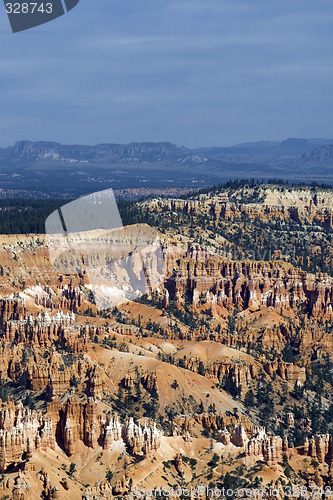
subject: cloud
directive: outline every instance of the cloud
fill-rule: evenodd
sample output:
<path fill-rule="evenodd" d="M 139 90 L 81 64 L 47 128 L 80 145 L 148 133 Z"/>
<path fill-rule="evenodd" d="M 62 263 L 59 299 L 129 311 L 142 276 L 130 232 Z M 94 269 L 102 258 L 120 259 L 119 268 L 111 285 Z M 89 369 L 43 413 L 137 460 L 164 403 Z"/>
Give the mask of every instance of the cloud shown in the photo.
<path fill-rule="evenodd" d="M 67 143 L 128 142 L 135 140 L 169 140 L 190 146 L 232 143 L 255 139 L 277 139 L 291 136 L 333 136 L 332 119 L 333 106 L 331 84 L 332 79 L 333 5 L 325 1 L 294 0 L 291 4 L 285 0 L 275 3 L 259 0 L 255 2 L 220 0 L 191 1 L 161 0 L 97 0 L 93 2 L 82 2 L 68 14 L 50 24 L 50 31 L 45 27 L 21 34 L 1 33 L 3 50 L 0 62 L 0 88 L 4 118 L 0 123 L 0 131 L 3 143 L 13 143 L 18 137 L 59 140 Z M 5 18 L 0 21 L 0 29 L 6 31 Z"/>

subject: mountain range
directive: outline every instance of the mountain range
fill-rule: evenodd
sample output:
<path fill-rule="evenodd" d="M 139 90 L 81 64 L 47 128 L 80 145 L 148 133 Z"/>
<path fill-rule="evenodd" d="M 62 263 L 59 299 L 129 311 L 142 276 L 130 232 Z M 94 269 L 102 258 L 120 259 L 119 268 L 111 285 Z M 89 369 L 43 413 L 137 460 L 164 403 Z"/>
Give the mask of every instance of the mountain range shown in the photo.
<path fill-rule="evenodd" d="M 33 141 L 20 141 L 6 148 L 0 148 L 0 196 L 49 197 L 72 197 L 107 188 L 119 189 L 141 189 L 196 188 L 211 185 L 231 179 L 250 178 L 260 179 L 277 178 L 291 181 L 318 182 L 333 183 L 333 139 L 300 139 L 290 138 L 280 142 L 266 141 L 245 143 L 229 147 L 213 147 L 192 149 L 177 146 L 169 142 L 140 142 L 127 144 L 63 145 L 56 142 Z"/>

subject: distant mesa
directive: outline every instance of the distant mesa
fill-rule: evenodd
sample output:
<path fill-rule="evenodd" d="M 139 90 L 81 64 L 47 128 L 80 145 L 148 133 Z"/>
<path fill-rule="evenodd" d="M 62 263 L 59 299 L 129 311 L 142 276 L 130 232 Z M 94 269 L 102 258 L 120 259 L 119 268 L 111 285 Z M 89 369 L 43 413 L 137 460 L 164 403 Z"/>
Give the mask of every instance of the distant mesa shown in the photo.
<path fill-rule="evenodd" d="M 199 188 L 225 182 L 231 179 L 283 179 L 292 182 L 305 182 L 332 183 L 333 139 L 312 139 L 290 138 L 281 142 L 267 141 L 240 144 L 228 147 L 204 147 L 192 149 L 169 142 L 134 142 L 127 144 L 103 143 L 95 145 L 65 145 L 51 141 L 18 141 L 12 146 L 0 149 L 0 157 L 2 180 L 1 196 L 12 196 L 16 193 L 21 197 L 75 197 L 103 189 L 170 189 Z M 13 178 L 12 173 L 19 174 L 20 178 Z"/>

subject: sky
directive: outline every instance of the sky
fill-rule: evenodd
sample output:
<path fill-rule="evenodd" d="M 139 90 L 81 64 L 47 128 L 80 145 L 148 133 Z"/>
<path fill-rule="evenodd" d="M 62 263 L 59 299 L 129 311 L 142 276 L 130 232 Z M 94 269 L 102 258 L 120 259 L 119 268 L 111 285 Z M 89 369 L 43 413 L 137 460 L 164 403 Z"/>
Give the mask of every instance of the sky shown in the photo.
<path fill-rule="evenodd" d="M 248 141 L 281 140 L 290 137 L 333 138 L 333 1 L 327 0 L 80 0 L 79 4 L 64 16 L 37 28 L 12 34 L 2 1 L 0 8 L 0 147 L 8 146 L 19 140 L 46 140 L 69 144 L 125 143 L 137 141 L 168 141 L 189 147 L 224 146 Z"/>

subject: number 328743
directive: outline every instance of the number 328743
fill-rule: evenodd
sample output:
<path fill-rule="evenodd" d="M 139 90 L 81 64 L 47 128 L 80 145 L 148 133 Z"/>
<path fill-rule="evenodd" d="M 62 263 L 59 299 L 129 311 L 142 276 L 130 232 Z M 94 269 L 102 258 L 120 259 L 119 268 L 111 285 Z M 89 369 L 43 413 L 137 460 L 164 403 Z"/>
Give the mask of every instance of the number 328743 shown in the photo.
<path fill-rule="evenodd" d="M 7 14 L 23 14 L 44 13 L 48 14 L 52 13 L 52 3 L 40 3 L 42 4 L 34 3 L 12 3 L 8 2 L 10 3 L 6 3 L 6 10 Z"/>

